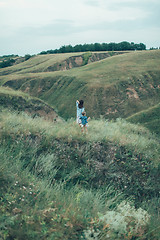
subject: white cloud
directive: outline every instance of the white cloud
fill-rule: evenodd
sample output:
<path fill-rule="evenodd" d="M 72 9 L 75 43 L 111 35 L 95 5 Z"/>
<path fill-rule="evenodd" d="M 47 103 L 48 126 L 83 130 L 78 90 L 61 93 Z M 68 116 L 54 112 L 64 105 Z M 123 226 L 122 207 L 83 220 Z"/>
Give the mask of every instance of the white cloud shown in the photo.
<path fill-rule="evenodd" d="M 160 27 L 159 9 L 160 5 L 159 0 L 93 0 L 27 0 L 0 0 L 0 30 L 1 34 L 0 43 L 0 56 L 2 51 L 7 51 L 11 48 L 15 51 L 21 52 L 26 50 L 28 52 L 34 52 L 52 48 L 52 49 L 60 47 L 61 45 L 85 43 L 90 42 L 107 42 L 112 41 L 117 42 L 125 40 L 146 43 L 147 40 L 151 44 L 160 41 L 160 37 L 156 30 Z"/>
<path fill-rule="evenodd" d="M 7 0 L 1 2 L 2 6 L 1 20 L 1 24 L 19 27 L 22 26 L 31 26 L 36 25 L 34 26 L 44 25 L 48 24 L 60 19 L 73 20 L 75 23 L 75 25 L 84 25 L 102 21 L 107 21 L 111 22 L 116 21 L 123 19 L 128 20 L 146 17 L 147 13 L 137 7 L 132 8 L 127 6 L 124 6 L 115 10 L 109 8 L 110 3 L 106 2 L 107 1 L 100 0 L 98 6 L 87 5 L 85 0 L 61 0 L 57 1 L 45 0 Z"/>

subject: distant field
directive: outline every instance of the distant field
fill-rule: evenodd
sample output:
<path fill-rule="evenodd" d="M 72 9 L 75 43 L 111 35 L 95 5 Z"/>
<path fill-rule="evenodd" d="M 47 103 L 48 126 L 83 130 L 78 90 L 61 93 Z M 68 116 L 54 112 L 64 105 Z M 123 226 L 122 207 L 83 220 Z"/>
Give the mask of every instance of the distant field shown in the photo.
<path fill-rule="evenodd" d="M 58 62 L 58 61 L 62 61 L 71 56 L 78 55 L 80 55 L 80 53 L 67 53 L 65 54 L 57 54 L 39 55 L 35 56 L 31 58 L 27 61 L 21 63 L 4 69 L 0 69 L 0 75 L 3 74 L 9 74 L 15 72 L 21 73 L 26 72 L 33 72 L 37 70 L 40 71 L 45 71 L 45 68 Z"/>
<path fill-rule="evenodd" d="M 42 55 L 32 58 L 27 61 L 0 71 L 0 84 L 16 89 L 20 89 L 32 95 L 42 99 L 57 109 L 60 115 L 65 118 L 75 117 L 75 103 L 76 99 L 84 99 L 87 114 L 98 119 L 101 115 L 110 119 L 120 117 L 128 117 L 138 112 L 152 107 L 160 102 L 160 84 L 159 80 L 160 76 L 160 50 L 154 50 L 152 51 L 137 51 L 109 57 L 105 59 L 82 66 L 63 71 L 48 71 L 47 69 L 57 63 L 67 61 L 67 57 L 78 55 L 77 53 L 49 55 Z"/>

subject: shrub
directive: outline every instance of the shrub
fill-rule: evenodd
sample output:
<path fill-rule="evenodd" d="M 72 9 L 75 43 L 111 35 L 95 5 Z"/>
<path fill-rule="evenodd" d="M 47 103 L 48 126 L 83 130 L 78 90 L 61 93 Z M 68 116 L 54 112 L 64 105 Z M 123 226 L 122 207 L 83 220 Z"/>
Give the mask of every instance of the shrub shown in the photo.
<path fill-rule="evenodd" d="M 150 217 L 150 216 L 146 211 L 141 208 L 135 209 L 135 207 L 131 205 L 131 203 L 124 201 L 122 203 L 118 205 L 116 209 L 111 211 L 107 211 L 105 215 L 100 215 L 99 219 L 102 229 L 91 230 L 91 229 L 84 231 L 85 236 L 87 240 L 94 239 L 117 239 L 115 240 L 122 239 L 133 239 L 141 237 L 143 240 L 143 236 L 147 229 Z"/>

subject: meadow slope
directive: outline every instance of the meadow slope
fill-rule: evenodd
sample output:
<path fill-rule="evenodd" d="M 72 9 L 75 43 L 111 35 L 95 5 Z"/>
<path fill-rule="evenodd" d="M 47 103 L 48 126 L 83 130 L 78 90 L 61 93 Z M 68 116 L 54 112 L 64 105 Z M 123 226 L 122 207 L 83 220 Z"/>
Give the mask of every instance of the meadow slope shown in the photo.
<path fill-rule="evenodd" d="M 82 66 L 61 71 L 52 71 L 51 65 L 59 64 L 63 62 L 61 58 L 66 59 L 66 55 L 61 54 L 57 54 L 54 57 L 51 55 L 38 56 L 23 63 L 0 71 L 0 81 L 1 85 L 10 87 L 15 89 L 19 89 L 32 95 L 44 100 L 58 110 L 59 115 L 66 119 L 75 116 L 75 103 L 76 99 L 80 98 L 84 99 L 87 114 L 98 119 L 101 115 L 108 119 L 115 119 L 118 117 L 126 118 L 140 111 L 145 110 L 159 103 L 160 99 L 160 85 L 159 80 L 160 72 L 159 68 L 160 64 L 160 53 L 159 49 L 154 51 L 141 51 L 131 52 L 109 57 L 105 59 Z M 21 68 L 21 66 L 25 64 L 30 67 L 26 67 Z M 72 54 L 68 54 L 68 58 L 72 56 Z M 90 55 L 86 55 L 87 60 Z"/>
<path fill-rule="evenodd" d="M 160 172 L 159 161 L 160 150 L 159 139 L 145 128 L 119 119 L 115 122 L 91 120 L 88 135 L 83 135 L 73 119 L 54 124 L 41 118 L 32 118 L 26 114 L 9 111 L 4 109 L 0 114 L 0 232 L 0 239 L 15 239 L 36 240 L 40 239 L 73 240 L 111 239 L 115 240 L 130 239 L 151 239 L 158 240 L 160 236 L 159 225 L 159 177 Z"/>
<path fill-rule="evenodd" d="M 49 120 L 53 122 L 58 121 L 62 121 L 62 120 L 58 115 L 54 109 L 43 101 L 35 97 L 32 97 L 26 93 L 25 93 L 21 91 L 16 91 L 10 88 L 6 87 L 0 87 L 0 111 L 4 110 L 2 109 L 7 109 L 10 111 L 16 111 L 17 113 L 24 112 L 33 117 L 40 117 L 40 116 L 47 120 Z"/>
<path fill-rule="evenodd" d="M 126 119 L 130 122 L 133 123 L 138 123 L 148 128 L 152 132 L 156 133 L 156 134 L 160 135 L 160 104 L 158 104 L 154 106 L 150 108 L 149 108 L 146 110 L 140 112 L 133 115 Z"/>

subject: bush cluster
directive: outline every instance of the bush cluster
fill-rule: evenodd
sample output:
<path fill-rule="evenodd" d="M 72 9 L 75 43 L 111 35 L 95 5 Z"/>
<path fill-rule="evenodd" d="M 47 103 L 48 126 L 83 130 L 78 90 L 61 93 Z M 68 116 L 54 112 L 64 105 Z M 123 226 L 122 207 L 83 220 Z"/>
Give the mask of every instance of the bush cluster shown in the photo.
<path fill-rule="evenodd" d="M 69 45 L 63 46 L 58 49 L 45 51 L 43 51 L 39 54 L 51 54 L 60 53 L 77 52 L 95 51 L 115 51 L 138 50 L 146 50 L 146 45 L 142 43 L 136 44 L 134 42 L 128 43 L 130 42 L 122 41 L 124 42 L 116 43 L 113 42 L 109 43 L 105 43 L 99 44 L 101 43 L 87 44 L 78 44 L 74 46 Z"/>

